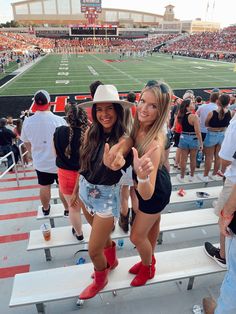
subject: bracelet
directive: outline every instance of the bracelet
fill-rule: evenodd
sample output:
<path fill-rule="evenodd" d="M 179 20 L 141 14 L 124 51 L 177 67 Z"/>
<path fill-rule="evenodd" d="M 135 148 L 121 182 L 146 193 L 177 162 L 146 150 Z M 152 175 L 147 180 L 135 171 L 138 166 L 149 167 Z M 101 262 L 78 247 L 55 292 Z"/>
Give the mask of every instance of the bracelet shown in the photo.
<path fill-rule="evenodd" d="M 230 215 L 232 216 L 227 216 L 223 214 L 223 208 L 220 212 L 220 214 L 223 219 L 230 220 L 233 218 L 233 214 Z"/>
<path fill-rule="evenodd" d="M 150 181 L 150 177 L 148 174 L 147 178 L 143 179 L 142 179 L 137 176 L 137 180 L 139 183 L 143 183 L 148 182 Z"/>

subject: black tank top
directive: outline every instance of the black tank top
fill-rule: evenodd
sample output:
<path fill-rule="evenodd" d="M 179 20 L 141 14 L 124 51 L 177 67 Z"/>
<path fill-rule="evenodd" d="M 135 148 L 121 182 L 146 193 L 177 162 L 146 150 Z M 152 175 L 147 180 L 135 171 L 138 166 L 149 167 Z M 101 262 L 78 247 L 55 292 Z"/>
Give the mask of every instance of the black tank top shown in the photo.
<path fill-rule="evenodd" d="M 194 126 L 190 125 L 188 121 L 188 118 L 191 113 L 186 113 L 183 118 L 182 121 L 182 132 L 195 132 Z"/>
<path fill-rule="evenodd" d="M 208 124 L 209 124 L 210 127 L 215 128 L 227 127 L 228 126 L 231 119 L 231 115 L 230 111 L 226 112 L 224 118 L 220 120 L 219 117 L 218 112 L 215 110 L 213 110 L 213 114 L 211 119 L 210 119 Z"/>

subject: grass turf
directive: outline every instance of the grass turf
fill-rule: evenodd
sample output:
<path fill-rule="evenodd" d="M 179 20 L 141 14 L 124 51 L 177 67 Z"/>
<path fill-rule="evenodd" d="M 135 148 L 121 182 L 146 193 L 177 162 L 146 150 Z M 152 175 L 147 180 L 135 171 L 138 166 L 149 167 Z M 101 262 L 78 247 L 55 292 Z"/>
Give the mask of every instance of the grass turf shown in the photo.
<path fill-rule="evenodd" d="M 236 86 L 236 65 L 232 63 L 220 62 L 175 56 L 173 60 L 170 55 L 155 54 L 143 58 L 135 57 L 137 58 L 130 57 L 120 61 L 118 55 L 112 54 L 102 54 L 92 55 L 88 54 L 80 55 L 48 55 L 21 75 L 0 90 L 0 96 L 8 96 L 33 95 L 37 89 L 45 89 L 51 94 L 64 94 L 89 92 L 89 86 L 92 81 L 99 80 L 106 84 L 113 84 L 117 87 L 119 91 L 140 90 L 149 79 L 161 79 L 165 81 L 174 89 L 186 89 L 224 87 Z"/>

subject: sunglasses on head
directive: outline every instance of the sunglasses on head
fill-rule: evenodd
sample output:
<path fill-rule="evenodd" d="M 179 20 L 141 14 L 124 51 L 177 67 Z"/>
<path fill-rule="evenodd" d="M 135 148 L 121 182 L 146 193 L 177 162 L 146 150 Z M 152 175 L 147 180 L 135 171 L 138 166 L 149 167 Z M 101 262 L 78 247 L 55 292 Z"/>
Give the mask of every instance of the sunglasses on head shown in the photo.
<path fill-rule="evenodd" d="M 164 94 L 169 92 L 169 90 L 168 86 L 163 83 L 159 83 L 158 81 L 154 80 L 150 80 L 146 83 L 145 87 L 152 87 L 156 86 L 160 88 L 162 93 L 164 93 Z"/>

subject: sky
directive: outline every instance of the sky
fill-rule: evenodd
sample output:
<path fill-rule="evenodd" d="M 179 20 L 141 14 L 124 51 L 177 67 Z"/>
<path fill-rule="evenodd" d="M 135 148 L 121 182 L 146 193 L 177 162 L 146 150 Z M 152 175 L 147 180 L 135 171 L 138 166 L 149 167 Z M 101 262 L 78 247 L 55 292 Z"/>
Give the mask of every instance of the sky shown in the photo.
<path fill-rule="evenodd" d="M 205 21 L 210 21 L 219 22 L 223 28 L 224 27 L 232 24 L 236 24 L 235 4 L 235 0 L 165 0 L 102 0 L 102 6 L 108 8 L 130 9 L 139 11 L 155 13 L 162 15 L 164 14 L 165 8 L 166 5 L 171 4 L 175 6 L 174 10 L 176 18 L 182 20 L 189 20 L 193 19 L 200 18 Z M 12 8 L 10 3 L 15 3 L 23 0 L 0 0 L 0 24 L 13 19 L 12 12 Z"/>

